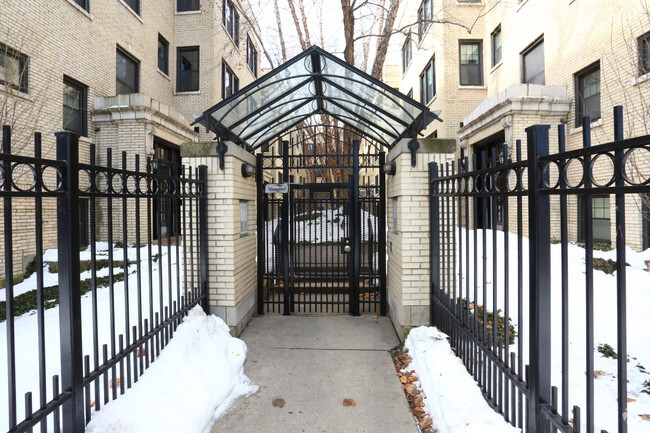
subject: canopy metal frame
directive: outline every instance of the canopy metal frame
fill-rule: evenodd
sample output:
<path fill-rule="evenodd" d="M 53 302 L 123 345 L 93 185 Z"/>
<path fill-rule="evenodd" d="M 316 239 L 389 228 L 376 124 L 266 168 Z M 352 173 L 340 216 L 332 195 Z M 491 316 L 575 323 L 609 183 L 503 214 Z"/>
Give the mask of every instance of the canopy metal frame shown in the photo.
<path fill-rule="evenodd" d="M 349 127 L 391 149 L 403 138 L 416 139 L 418 134 L 435 120 L 442 121 L 436 112 L 340 59 L 317 46 L 313 46 L 204 112 L 191 125 L 201 124 L 210 132 L 215 133 L 218 141 L 231 141 L 252 152 L 315 114 L 326 114 L 344 123 Z M 299 64 L 300 60 L 304 62 L 302 70 Z"/>

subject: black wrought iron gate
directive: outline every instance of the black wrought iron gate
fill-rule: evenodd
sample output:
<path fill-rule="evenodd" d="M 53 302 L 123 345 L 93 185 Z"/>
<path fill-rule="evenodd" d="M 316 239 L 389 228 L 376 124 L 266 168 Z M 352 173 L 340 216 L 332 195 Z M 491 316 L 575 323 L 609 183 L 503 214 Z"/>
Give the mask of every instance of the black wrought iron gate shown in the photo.
<path fill-rule="evenodd" d="M 257 155 L 258 179 L 258 252 L 258 313 L 348 313 L 356 315 L 366 312 L 386 314 L 386 273 L 385 182 L 380 170 L 385 158 L 384 152 L 373 152 L 369 145 L 367 152 L 359 153 L 359 140 L 354 140 L 346 145 L 340 141 L 337 134 L 336 144 L 327 145 L 327 140 L 314 140 L 290 142 L 284 140 L 278 153 Z"/>

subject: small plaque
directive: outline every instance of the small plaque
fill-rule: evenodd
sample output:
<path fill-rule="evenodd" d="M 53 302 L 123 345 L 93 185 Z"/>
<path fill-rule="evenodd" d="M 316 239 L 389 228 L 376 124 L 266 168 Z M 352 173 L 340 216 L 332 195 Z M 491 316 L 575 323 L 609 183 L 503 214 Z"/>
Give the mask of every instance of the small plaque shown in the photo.
<path fill-rule="evenodd" d="M 289 185 L 285 183 L 281 183 L 283 184 L 267 184 L 265 187 L 265 193 L 270 194 L 276 193 L 283 194 L 287 194 L 289 191 Z"/>
<path fill-rule="evenodd" d="M 330 199 L 331 197 L 331 196 L 330 192 L 313 192 L 312 194 L 312 198 L 315 199 Z"/>

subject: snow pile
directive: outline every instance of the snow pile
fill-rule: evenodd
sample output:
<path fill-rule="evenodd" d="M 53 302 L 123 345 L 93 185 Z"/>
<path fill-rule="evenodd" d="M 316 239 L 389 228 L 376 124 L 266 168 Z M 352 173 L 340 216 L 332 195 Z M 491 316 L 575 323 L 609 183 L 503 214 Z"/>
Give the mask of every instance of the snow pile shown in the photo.
<path fill-rule="evenodd" d="M 431 415 L 434 427 L 440 433 L 476 433 L 519 432 L 520 430 L 510 425 L 487 404 L 473 378 L 452 351 L 445 334 L 432 327 L 419 327 L 411 330 L 405 343 L 405 347 L 412 360 L 409 367 L 414 369 L 425 396 L 425 411 Z"/>
<path fill-rule="evenodd" d="M 213 315 L 208 317 L 197 305 L 189 313 L 159 357 L 130 390 L 95 413 L 86 430 L 87 433 L 101 433 L 118 432 L 125 433 L 194 432 L 199 433 L 205 431 L 219 414 L 224 412 L 236 397 L 254 392 L 256 388 L 244 374 L 243 367 L 247 349 L 244 342 L 230 336 L 228 326 L 219 318 Z"/>

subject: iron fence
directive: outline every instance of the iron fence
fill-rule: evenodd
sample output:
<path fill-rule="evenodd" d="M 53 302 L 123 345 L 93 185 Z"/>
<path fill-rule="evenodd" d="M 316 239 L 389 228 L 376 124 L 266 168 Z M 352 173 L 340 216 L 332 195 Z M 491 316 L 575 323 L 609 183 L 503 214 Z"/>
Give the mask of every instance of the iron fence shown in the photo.
<path fill-rule="evenodd" d="M 122 153 L 120 167 L 113 166 L 112 149 L 107 149 L 104 166 L 98 164 L 94 145 L 90 145 L 90 163 L 80 163 L 78 135 L 68 132 L 56 133 L 57 160 L 41 158 L 41 134 L 34 135 L 34 157 L 12 155 L 10 127 L 3 128 L 3 147 L 0 156 L 0 195 L 3 199 L 5 280 L 4 323 L 6 330 L 6 406 L 3 410 L 8 432 L 83 432 L 93 413 L 134 384 L 168 343 L 185 314 L 197 304 L 207 308 L 207 236 L 206 167 L 189 168 L 160 164 L 156 159 L 147 159 L 143 167 L 138 155 L 131 161 L 133 168 L 128 167 L 126 153 Z M 33 224 L 34 284 L 21 289 L 14 263 L 14 237 L 21 235 L 13 228 L 17 218 L 28 219 L 31 207 L 34 211 Z M 56 254 L 44 250 L 43 218 L 56 212 Z M 38 360 L 32 371 L 23 367 L 34 359 Z M 34 385 L 29 383 L 33 370 L 38 371 Z M 58 305 L 58 314 L 46 311 Z M 59 281 L 50 280 L 57 273 Z"/>
<path fill-rule="evenodd" d="M 650 136 L 623 139 L 623 116 L 621 106 L 614 109 L 614 142 L 591 147 L 589 118 L 584 118 L 582 134 L 583 148 L 566 152 L 566 125 L 558 125 L 558 153 L 549 153 L 549 126 L 538 125 L 527 128 L 527 160 L 522 160 L 520 140 L 516 142 L 516 156 L 509 155 L 506 147 L 500 155 L 473 154 L 471 164 L 468 157 L 443 166 L 430 163 L 431 281 L 431 323 L 449 335 L 451 344 L 479 385 L 488 403 L 510 423 L 529 432 L 580 432 L 582 423 L 592 433 L 597 429 L 594 381 L 599 372 L 594 365 L 594 321 L 613 318 L 611 326 L 616 329 L 616 347 L 612 349 L 616 363 L 617 402 L 610 398 L 617 407 L 616 431 L 623 433 L 628 430 L 628 336 L 626 324 L 626 197 L 630 199 L 650 192 L 650 166 L 639 157 L 650 150 Z M 615 245 L 616 301 L 607 317 L 594 318 L 594 196 L 613 196 Z M 584 283 L 583 287 L 570 286 L 570 267 L 577 265 L 569 260 L 570 230 L 584 240 Z M 570 218 L 569 204 L 579 203 L 576 219 Z M 554 353 L 559 355 L 556 371 L 552 369 Z M 578 379 L 585 381 L 578 389 L 570 383 Z M 573 232 L 576 221 L 582 227 Z M 579 342 L 571 340 L 579 335 Z"/>

